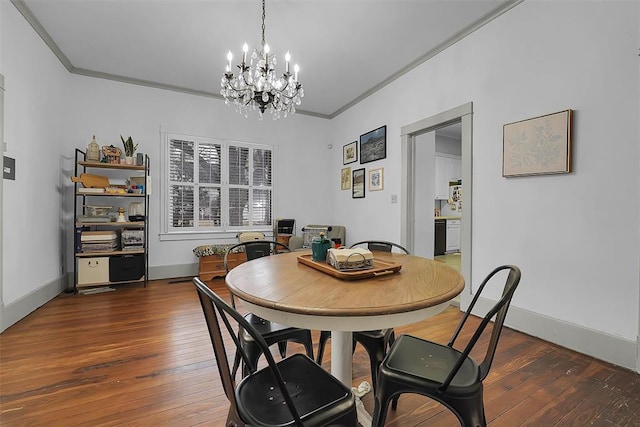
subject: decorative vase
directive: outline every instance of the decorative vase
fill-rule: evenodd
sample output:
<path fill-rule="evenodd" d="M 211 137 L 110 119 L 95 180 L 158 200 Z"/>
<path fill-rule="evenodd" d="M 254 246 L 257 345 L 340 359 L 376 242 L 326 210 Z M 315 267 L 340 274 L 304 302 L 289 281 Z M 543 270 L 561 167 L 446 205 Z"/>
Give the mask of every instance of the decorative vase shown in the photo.
<path fill-rule="evenodd" d="M 86 160 L 89 161 L 99 162 L 100 160 L 100 148 L 96 141 L 95 135 L 93 135 L 93 137 L 87 148 L 86 156 Z"/>
<path fill-rule="evenodd" d="M 128 165 L 133 165 L 134 163 L 133 156 L 125 156 L 125 164 Z"/>

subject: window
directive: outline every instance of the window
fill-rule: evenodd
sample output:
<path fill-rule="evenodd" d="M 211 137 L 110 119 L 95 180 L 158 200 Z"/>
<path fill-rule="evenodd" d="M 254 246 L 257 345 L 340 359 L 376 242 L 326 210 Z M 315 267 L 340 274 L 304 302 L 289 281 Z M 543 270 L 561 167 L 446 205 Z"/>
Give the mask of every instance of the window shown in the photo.
<path fill-rule="evenodd" d="M 233 231 L 271 228 L 272 222 L 272 206 L 273 192 L 272 179 L 273 149 L 269 146 L 207 138 L 191 137 L 183 135 L 166 134 L 166 189 L 163 195 L 166 201 L 163 216 L 165 233 Z"/>

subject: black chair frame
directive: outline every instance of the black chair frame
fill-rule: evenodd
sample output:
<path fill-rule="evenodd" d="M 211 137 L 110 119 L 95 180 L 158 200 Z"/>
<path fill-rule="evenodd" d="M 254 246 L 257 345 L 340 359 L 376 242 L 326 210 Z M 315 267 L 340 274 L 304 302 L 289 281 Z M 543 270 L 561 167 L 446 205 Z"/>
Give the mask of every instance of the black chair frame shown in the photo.
<path fill-rule="evenodd" d="M 253 314 L 249 313 L 245 315 L 246 320 L 256 328 L 269 345 L 277 344 L 282 358 L 286 358 L 287 342 L 293 341 L 304 345 L 308 355 L 313 359 L 313 344 L 310 330 L 291 327 L 271 322 Z M 236 244 L 228 248 L 224 257 L 225 272 L 229 273 L 228 255 L 242 248 L 246 255 L 247 261 L 249 261 L 266 256 L 274 255 L 280 252 L 289 252 L 289 247 L 280 242 L 268 240 L 252 240 Z M 256 370 L 258 359 L 262 353 L 253 342 L 250 337 L 240 331 L 241 343 L 246 352 L 250 355 L 249 359 L 250 363 L 244 363 L 242 369 L 243 377 Z M 241 362 L 240 355 L 236 354 L 233 371 L 234 377 Z M 232 308 L 236 308 L 232 292 L 230 296 Z"/>
<path fill-rule="evenodd" d="M 358 331 L 353 333 L 353 351 L 354 353 L 358 342 L 366 349 L 370 361 L 372 384 L 374 391 L 377 383 L 377 371 L 387 351 L 391 346 L 395 340 L 395 332 L 393 328 L 387 329 L 364 331 Z M 401 245 L 391 242 L 379 240 L 366 240 L 354 243 L 348 248 L 353 248 L 357 246 L 366 244 L 369 250 L 374 251 L 391 252 L 394 247 L 407 254 L 411 253 Z M 330 331 L 321 331 L 319 339 L 318 352 L 316 361 L 321 365 L 327 341 L 330 337 Z"/>
<path fill-rule="evenodd" d="M 276 363 L 269 349 L 269 345 L 245 318 L 196 276 L 193 281 L 197 291 L 213 347 L 217 365 L 225 394 L 230 403 L 225 427 L 250 426 L 297 426 L 301 427 L 340 426 L 354 427 L 357 422 L 355 398 L 351 390 L 319 366 L 310 357 L 298 353 Z M 245 377 L 237 384 L 231 372 L 222 330 L 226 329 L 242 359 L 247 364 L 251 363 L 250 356 L 243 349 L 237 334 L 234 330 L 234 325 L 248 333 L 265 356 L 268 366 Z"/>
<path fill-rule="evenodd" d="M 483 381 L 489 373 L 509 306 L 521 277 L 520 268 L 510 265 L 503 265 L 495 269 L 484 279 L 459 323 L 451 339 L 446 346 L 406 335 L 400 336 L 386 356 L 379 369 L 378 385 L 375 395 L 375 409 L 372 426 L 384 426 L 389 403 L 392 399 L 392 408 L 396 410 L 398 397 L 402 393 L 418 393 L 438 401 L 451 410 L 464 427 L 486 426 L 483 399 Z M 473 309 L 488 282 L 498 273 L 504 270 L 509 271 L 501 297 L 482 319 L 463 351 L 455 350 L 454 345 Z M 445 359 L 438 359 L 439 363 L 451 366 L 445 378 L 438 380 L 421 376 L 420 372 L 428 372 L 441 377 L 443 366 L 437 367 L 440 371 L 438 375 L 424 366 L 411 365 L 411 358 L 396 362 L 396 353 L 401 360 L 403 349 L 405 354 L 410 352 L 414 354 L 439 353 L 444 355 Z M 469 355 L 490 322 L 495 319 L 483 361 L 478 365 Z M 403 367 L 396 366 L 395 363 L 405 363 Z"/>

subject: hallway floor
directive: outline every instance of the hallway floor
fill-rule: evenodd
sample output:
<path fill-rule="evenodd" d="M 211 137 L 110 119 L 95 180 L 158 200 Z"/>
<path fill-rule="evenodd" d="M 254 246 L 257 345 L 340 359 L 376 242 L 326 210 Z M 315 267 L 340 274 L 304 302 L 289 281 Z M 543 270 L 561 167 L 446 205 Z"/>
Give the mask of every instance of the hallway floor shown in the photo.
<path fill-rule="evenodd" d="M 458 253 L 453 253 L 434 257 L 435 261 L 443 262 L 460 272 L 461 270 L 461 252 L 456 252 Z"/>

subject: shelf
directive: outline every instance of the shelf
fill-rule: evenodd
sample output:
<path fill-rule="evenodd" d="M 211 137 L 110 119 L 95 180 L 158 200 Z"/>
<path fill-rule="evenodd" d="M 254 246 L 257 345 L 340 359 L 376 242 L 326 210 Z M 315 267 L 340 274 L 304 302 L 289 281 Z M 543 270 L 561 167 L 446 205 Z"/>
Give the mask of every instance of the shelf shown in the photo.
<path fill-rule="evenodd" d="M 146 249 L 140 249 L 138 250 L 128 250 L 124 251 L 120 250 L 116 251 L 92 252 L 83 253 L 85 252 L 76 253 L 75 256 L 79 258 L 101 257 L 110 256 L 132 255 L 137 254 L 144 254 Z"/>
<path fill-rule="evenodd" d="M 102 282 L 92 283 L 78 284 L 76 287 L 79 289 L 95 287 L 102 286 L 115 285 L 131 283 L 145 283 L 146 279 L 144 276 L 143 278 L 135 280 L 120 281 L 114 282 Z"/>
<path fill-rule="evenodd" d="M 141 198 L 146 196 L 146 194 L 124 193 L 84 193 L 76 192 L 76 196 L 86 196 L 107 197 L 134 197 Z"/>
<path fill-rule="evenodd" d="M 96 162 L 82 161 L 78 161 L 77 164 L 84 167 L 98 168 L 111 169 L 130 170 L 134 170 L 145 171 L 145 165 L 133 165 L 119 164 L 115 164 Z"/>
<path fill-rule="evenodd" d="M 142 221 L 134 222 L 126 221 L 128 222 L 119 222 L 114 221 L 110 222 L 76 222 L 76 227 L 97 227 L 101 226 L 114 227 L 137 227 L 144 228 L 146 224 Z"/>
<path fill-rule="evenodd" d="M 91 192 L 91 189 L 83 187 L 82 182 L 74 181 L 74 215 L 73 222 L 75 226 L 74 235 L 74 289 L 95 287 L 131 283 L 142 283 L 146 287 L 149 270 L 149 222 L 149 192 L 140 193 L 126 192 L 127 188 L 120 186 L 104 184 L 103 192 Z M 146 183 L 149 178 L 149 157 L 144 155 L 144 165 L 132 165 L 85 161 L 86 152 L 76 149 L 74 176 L 78 177 L 88 169 L 110 170 L 109 175 L 122 177 L 135 175 Z M 82 205 L 97 204 L 102 197 L 102 205 L 136 205 L 135 214 L 129 221 L 129 216 L 119 217 L 127 220 L 122 222 L 110 221 L 113 217 L 95 217 L 84 214 L 89 212 Z M 104 232 L 108 235 L 106 239 L 93 242 L 83 242 L 82 237 L 85 231 Z M 107 202 L 108 198 L 118 198 L 113 203 Z M 124 192 L 109 192 L 105 190 L 119 190 Z M 90 247 L 89 243 L 99 243 Z M 132 277 L 134 280 L 121 280 Z M 89 203 L 89 199 L 96 202 Z"/>

